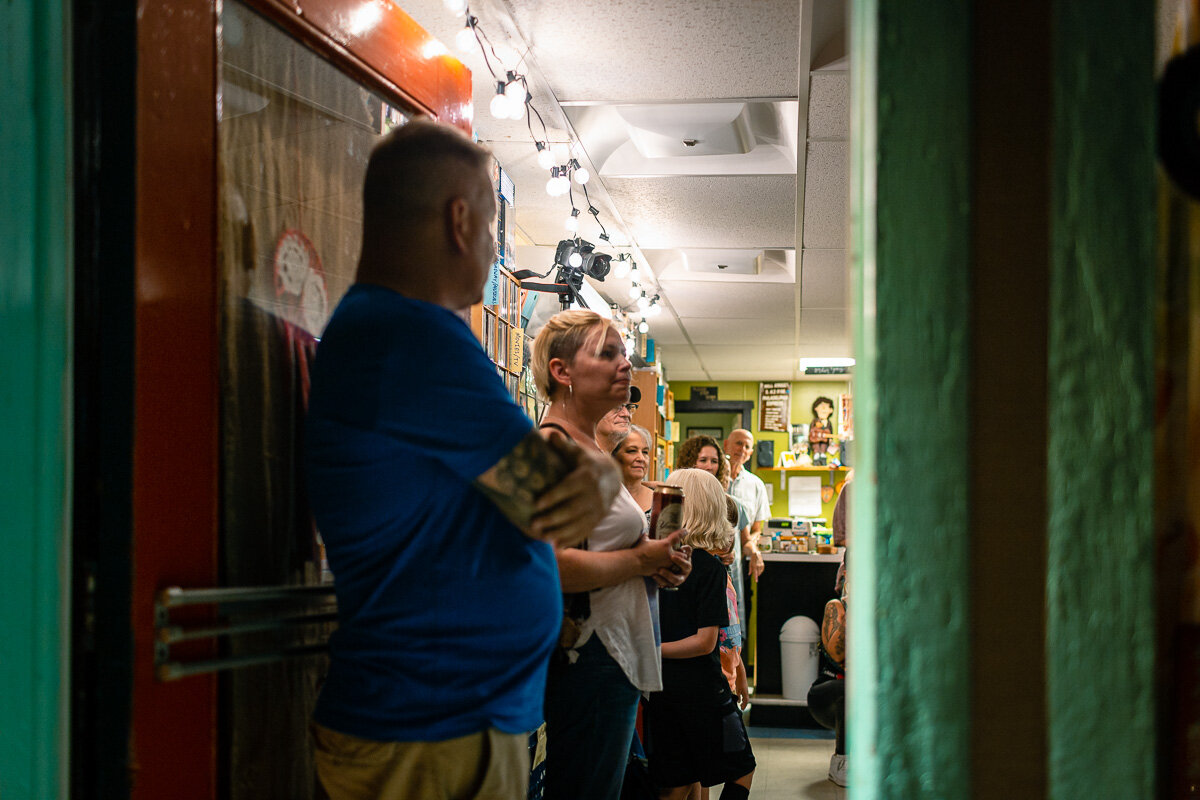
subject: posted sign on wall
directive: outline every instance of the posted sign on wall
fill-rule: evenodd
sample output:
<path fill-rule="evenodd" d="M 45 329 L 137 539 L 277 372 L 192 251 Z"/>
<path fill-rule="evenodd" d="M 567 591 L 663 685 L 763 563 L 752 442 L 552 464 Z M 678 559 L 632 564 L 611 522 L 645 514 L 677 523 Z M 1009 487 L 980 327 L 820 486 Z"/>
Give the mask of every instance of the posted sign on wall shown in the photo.
<path fill-rule="evenodd" d="M 760 413 L 759 424 L 759 431 L 788 433 L 790 429 L 790 382 L 773 382 L 771 383 L 760 383 L 759 402 Z"/>

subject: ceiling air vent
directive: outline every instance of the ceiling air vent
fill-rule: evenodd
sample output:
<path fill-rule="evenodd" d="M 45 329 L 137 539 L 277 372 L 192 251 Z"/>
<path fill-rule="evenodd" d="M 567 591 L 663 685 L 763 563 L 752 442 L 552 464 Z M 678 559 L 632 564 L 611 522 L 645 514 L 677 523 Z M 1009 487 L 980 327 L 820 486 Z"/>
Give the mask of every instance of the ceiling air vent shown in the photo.
<path fill-rule="evenodd" d="M 626 124 L 630 138 L 641 155 L 646 158 L 667 158 L 683 156 L 720 155 L 744 155 L 754 149 L 755 141 L 745 103 L 690 103 L 686 104 L 645 104 L 617 106 L 617 112 Z"/>

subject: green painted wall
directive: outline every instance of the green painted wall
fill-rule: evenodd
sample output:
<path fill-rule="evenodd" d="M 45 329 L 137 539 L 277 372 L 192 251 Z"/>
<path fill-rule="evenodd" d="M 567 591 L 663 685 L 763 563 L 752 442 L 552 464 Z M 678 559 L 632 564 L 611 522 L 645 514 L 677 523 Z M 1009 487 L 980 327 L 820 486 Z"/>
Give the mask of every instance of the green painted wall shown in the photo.
<path fill-rule="evenodd" d="M 1147 798 L 1155 796 L 1153 565 L 1153 301 L 1155 252 L 1154 139 L 1154 3 L 1144 0 L 1107 0 L 1085 4 L 1059 0 L 1054 5 L 1053 45 L 1056 64 L 1053 100 L 1052 253 L 1050 345 L 1049 490 L 1047 648 L 1050 798 Z"/>
<path fill-rule="evenodd" d="M 0 350 L 0 413 L 4 458 L 0 460 L 0 520 L 6 533 L 0 571 L 5 600 L 0 605 L 0 629 L 6 633 L 0 664 L 0 796 L 13 799 L 66 797 L 67 709 L 69 529 L 70 368 L 71 328 L 69 153 L 70 130 L 65 5 L 51 0 L 14 0 L 0 5 L 0 48 L 6 69 L 0 92 L 0 152 L 5 153 L 0 178 L 0 238 L 6 248 L 0 271 L 0 322 L 7 338 Z"/>
<path fill-rule="evenodd" d="M 856 306 L 856 487 L 853 508 L 855 557 L 849 561 L 856 608 L 850 630 L 850 721 L 851 784 L 855 798 L 964 798 L 970 796 L 969 632 L 967 450 L 969 343 L 969 237 L 970 19 L 962 3 L 946 1 L 894 4 L 868 0 L 851 5 L 852 100 L 851 147 L 852 292 Z"/>

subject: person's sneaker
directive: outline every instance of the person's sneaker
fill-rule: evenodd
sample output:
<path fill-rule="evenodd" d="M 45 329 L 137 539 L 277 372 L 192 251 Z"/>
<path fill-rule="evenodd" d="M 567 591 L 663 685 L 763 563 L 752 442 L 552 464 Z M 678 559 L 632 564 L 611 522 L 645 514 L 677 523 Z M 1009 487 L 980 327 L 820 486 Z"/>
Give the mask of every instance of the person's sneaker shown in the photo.
<path fill-rule="evenodd" d="M 831 758 L 828 774 L 828 779 L 839 786 L 847 787 L 847 756 L 843 754 L 834 754 Z"/>

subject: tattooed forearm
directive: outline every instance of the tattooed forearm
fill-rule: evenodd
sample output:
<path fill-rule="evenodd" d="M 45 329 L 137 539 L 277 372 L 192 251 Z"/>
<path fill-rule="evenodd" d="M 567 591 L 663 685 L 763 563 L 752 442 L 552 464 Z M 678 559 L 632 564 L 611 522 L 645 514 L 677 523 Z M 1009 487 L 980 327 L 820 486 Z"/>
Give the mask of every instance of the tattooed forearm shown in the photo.
<path fill-rule="evenodd" d="M 477 479 L 476 485 L 515 525 L 524 531 L 528 531 L 536 502 L 542 493 L 559 482 L 570 470 L 563 457 L 538 432 L 532 431 L 494 466 Z"/>
<path fill-rule="evenodd" d="M 845 608 L 840 600 L 830 600 L 826 607 L 822 627 L 822 642 L 827 652 L 832 659 L 839 664 L 845 663 Z"/>

